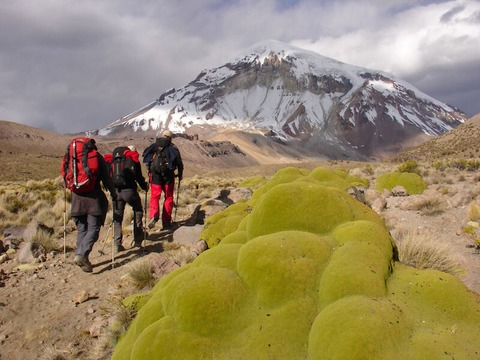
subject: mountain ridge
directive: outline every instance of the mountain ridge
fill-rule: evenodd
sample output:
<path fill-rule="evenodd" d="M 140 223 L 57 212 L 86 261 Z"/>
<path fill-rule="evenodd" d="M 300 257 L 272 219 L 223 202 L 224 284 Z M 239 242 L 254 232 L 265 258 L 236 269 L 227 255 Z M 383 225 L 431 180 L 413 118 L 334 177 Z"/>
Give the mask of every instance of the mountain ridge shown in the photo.
<path fill-rule="evenodd" d="M 288 143 L 298 143 L 314 155 L 352 159 L 373 159 L 393 153 L 404 148 L 403 143 L 422 142 L 428 137 L 437 136 L 463 123 L 467 118 L 460 110 L 445 104 L 425 94 L 406 82 L 381 71 L 377 71 L 346 64 L 313 52 L 271 40 L 258 43 L 220 67 L 203 70 L 193 81 L 178 89 L 173 88 L 166 91 L 156 100 L 105 127 L 89 132 L 102 137 L 148 134 L 167 128 L 178 133 L 192 133 L 191 128 L 228 129 L 265 134 Z"/>

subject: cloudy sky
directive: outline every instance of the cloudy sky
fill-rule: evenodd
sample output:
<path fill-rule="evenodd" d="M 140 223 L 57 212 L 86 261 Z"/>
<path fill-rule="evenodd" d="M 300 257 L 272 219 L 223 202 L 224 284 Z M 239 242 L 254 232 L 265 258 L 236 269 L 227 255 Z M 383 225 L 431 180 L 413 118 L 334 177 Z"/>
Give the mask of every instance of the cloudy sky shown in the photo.
<path fill-rule="evenodd" d="M 480 111 L 480 0 L 341 0 L 109 0 L 0 0 L 0 120 L 6 120 L 64 133 L 70 133 L 100 128 L 132 112 L 156 99 L 163 92 L 173 87 L 180 88 L 192 80 L 204 69 L 221 66 L 257 42 L 273 39 L 314 51 L 350 64 L 386 71 L 411 83 L 419 89 L 439 100 L 459 108 L 471 117 Z"/>

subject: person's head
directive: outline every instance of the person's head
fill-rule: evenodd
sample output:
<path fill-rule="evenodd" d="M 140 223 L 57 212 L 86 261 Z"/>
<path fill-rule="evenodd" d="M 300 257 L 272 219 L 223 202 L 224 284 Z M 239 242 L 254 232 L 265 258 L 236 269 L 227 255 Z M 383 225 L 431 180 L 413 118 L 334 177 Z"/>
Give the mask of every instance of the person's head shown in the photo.
<path fill-rule="evenodd" d="M 130 151 L 131 151 L 135 152 L 136 150 L 136 149 L 135 145 L 129 145 L 128 147 Z"/>
<path fill-rule="evenodd" d="M 156 137 L 157 138 L 164 138 L 169 139 L 171 140 L 173 135 L 171 131 L 167 129 L 166 130 L 160 131 L 157 132 Z"/>

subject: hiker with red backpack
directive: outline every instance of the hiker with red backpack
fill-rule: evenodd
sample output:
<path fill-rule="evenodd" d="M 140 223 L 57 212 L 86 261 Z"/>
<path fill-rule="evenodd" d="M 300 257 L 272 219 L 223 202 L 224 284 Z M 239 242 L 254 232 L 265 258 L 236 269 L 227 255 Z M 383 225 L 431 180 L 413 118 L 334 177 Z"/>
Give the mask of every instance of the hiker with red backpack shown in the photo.
<path fill-rule="evenodd" d="M 99 237 L 100 229 L 104 224 L 108 208 L 108 200 L 101 186 L 101 182 L 109 192 L 114 202 L 117 196 L 109 170 L 103 157 L 97 150 L 95 140 L 90 138 L 76 138 L 71 141 L 63 158 L 61 171 L 65 187 L 71 190 L 71 215 L 77 227 L 77 245 L 73 262 L 86 272 L 93 272 L 93 267 L 89 260 L 89 256 L 95 243 Z"/>
<path fill-rule="evenodd" d="M 143 153 L 143 161 L 149 170 L 149 178 L 151 186 L 151 195 L 149 207 L 149 217 L 150 221 L 147 228 L 154 228 L 160 217 L 160 213 L 159 204 L 162 193 L 164 194 L 164 200 L 162 208 L 162 229 L 172 229 L 172 214 L 174 205 L 174 200 L 175 178 L 177 178 L 179 187 L 182 179 L 184 167 L 179 149 L 172 143 L 172 132 L 167 129 L 162 132 L 158 132 L 154 143 L 147 147 Z"/>
<path fill-rule="evenodd" d="M 123 237 L 122 228 L 123 217 L 126 204 L 130 205 L 134 213 L 133 231 L 134 239 L 134 246 L 140 247 L 144 238 L 143 215 L 143 209 L 140 196 L 137 190 L 137 183 L 146 193 L 149 187 L 143 176 L 140 162 L 139 161 L 139 154 L 133 144 L 127 147 L 116 147 L 112 155 L 108 154 L 104 155 L 106 159 L 111 159 L 111 169 L 113 182 L 116 189 L 117 200 L 114 203 L 114 213 L 113 217 L 114 231 L 114 243 L 116 252 L 120 252 L 126 250 L 122 244 Z"/>

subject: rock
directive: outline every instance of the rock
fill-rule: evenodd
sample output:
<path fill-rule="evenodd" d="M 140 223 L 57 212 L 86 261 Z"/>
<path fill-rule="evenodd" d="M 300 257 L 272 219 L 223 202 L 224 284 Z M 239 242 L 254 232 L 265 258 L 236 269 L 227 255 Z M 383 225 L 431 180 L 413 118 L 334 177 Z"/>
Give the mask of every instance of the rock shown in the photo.
<path fill-rule="evenodd" d="M 372 205 L 376 199 L 380 197 L 380 195 L 376 190 L 372 189 L 366 189 L 364 193 L 365 198 L 366 202 L 367 205 L 372 206 Z"/>
<path fill-rule="evenodd" d="M 469 221 L 467 224 L 467 225 L 472 227 L 473 228 L 477 228 L 477 230 L 480 226 L 478 222 L 474 221 Z"/>
<path fill-rule="evenodd" d="M 99 316 L 98 316 L 94 318 L 92 324 L 89 329 L 89 333 L 91 337 L 97 338 L 100 336 L 102 327 L 103 327 L 103 318 Z"/>
<path fill-rule="evenodd" d="M 6 228 L 3 233 L 4 240 L 5 239 L 9 238 L 12 239 L 23 239 L 23 235 L 26 229 L 26 227 L 24 226 L 13 226 Z"/>
<path fill-rule="evenodd" d="M 247 201 L 251 199 L 253 193 L 252 189 L 248 188 L 237 188 L 230 190 L 229 199 L 231 199 L 235 204 L 239 201 L 243 200 Z"/>
<path fill-rule="evenodd" d="M 368 204 L 367 203 L 365 195 L 365 187 L 361 186 L 353 186 L 349 188 L 348 187 L 347 192 L 348 194 L 358 201 L 364 204 Z"/>
<path fill-rule="evenodd" d="M 199 212 L 204 214 L 204 218 L 206 219 L 212 215 L 225 209 L 230 205 L 226 203 L 219 199 L 211 199 L 206 201 L 202 204 L 201 205 L 199 209 Z"/>
<path fill-rule="evenodd" d="M 29 242 L 25 242 L 23 246 L 18 255 L 18 261 L 23 264 L 28 263 L 35 261 L 35 259 L 43 257 L 44 258 L 45 249 L 40 245 L 27 241 Z"/>
<path fill-rule="evenodd" d="M 454 195 L 447 201 L 450 206 L 454 207 L 458 207 L 466 205 L 470 203 L 474 198 L 474 197 L 470 191 L 466 192 L 460 192 Z"/>
<path fill-rule="evenodd" d="M 37 232 L 41 231 L 51 235 L 55 232 L 54 231 L 53 229 L 43 224 L 42 224 L 35 220 L 32 220 L 28 225 L 25 230 L 23 235 L 23 239 L 26 241 L 32 241 L 37 233 Z"/>
<path fill-rule="evenodd" d="M 32 264 L 23 264 L 14 268 L 14 271 L 33 271 L 37 270 L 37 266 Z"/>
<path fill-rule="evenodd" d="M 375 199 L 371 205 L 372 210 L 373 210 L 377 213 L 379 213 L 383 211 L 386 207 L 387 203 L 386 199 L 382 198 L 383 197 L 379 197 Z"/>
<path fill-rule="evenodd" d="M 399 197 L 409 196 L 408 192 L 403 186 L 397 185 L 392 190 L 392 196 Z"/>
<path fill-rule="evenodd" d="M 199 237 L 202 231 L 203 226 L 199 225 L 193 226 L 183 226 L 177 229 L 173 234 L 173 240 L 174 242 L 187 248 L 197 255 L 201 253 L 207 249 L 207 244 L 203 240 L 199 242 Z"/>
<path fill-rule="evenodd" d="M 9 257 L 8 254 L 5 253 L 5 254 L 0 255 L 0 264 L 1 264 L 7 261 L 8 259 L 9 261 Z"/>
<path fill-rule="evenodd" d="M 8 250 L 9 249 L 18 249 L 20 245 L 23 240 L 23 235 L 25 231 L 26 227 L 20 226 L 13 226 L 4 230 L 4 232 L 3 247 Z"/>
<path fill-rule="evenodd" d="M 89 295 L 87 291 L 86 290 L 82 290 L 74 296 L 73 300 L 76 306 L 77 305 L 87 301 L 89 299 Z"/>

